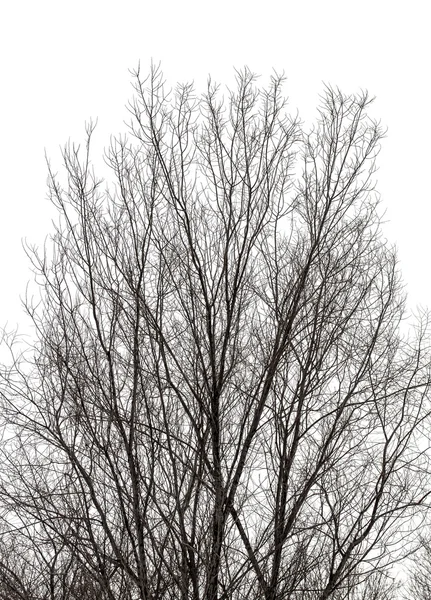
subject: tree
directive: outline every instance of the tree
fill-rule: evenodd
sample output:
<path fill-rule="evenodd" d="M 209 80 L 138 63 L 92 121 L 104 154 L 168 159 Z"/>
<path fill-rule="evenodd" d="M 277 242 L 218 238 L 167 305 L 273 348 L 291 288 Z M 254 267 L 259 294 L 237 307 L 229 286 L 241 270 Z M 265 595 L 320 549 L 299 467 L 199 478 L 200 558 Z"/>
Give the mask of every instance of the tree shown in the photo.
<path fill-rule="evenodd" d="M 431 548 L 429 539 L 423 538 L 422 537 L 420 551 L 413 557 L 414 561 L 409 575 L 409 593 L 418 600 L 429 600 L 431 597 Z"/>
<path fill-rule="evenodd" d="M 409 337 L 401 333 L 405 301 L 394 249 L 383 240 L 373 178 L 382 128 L 367 116 L 368 94 L 348 96 L 327 86 L 316 126 L 309 134 L 285 112 L 281 77 L 274 75 L 268 89 L 258 89 L 250 71 L 237 73 L 237 89 L 225 100 L 212 82 L 200 99 L 188 84 L 168 93 L 157 67 L 145 81 L 135 72 L 135 97 L 129 106 L 131 139 L 114 138 L 105 158 L 116 182 L 107 187 L 95 174 L 89 157 L 93 123 L 88 126 L 85 150 L 69 143 L 62 152 L 67 179 L 63 184 L 50 167 L 49 191 L 60 217 L 51 241 L 42 253 L 29 249 L 41 296 L 24 304 L 37 332 L 37 342 L 21 355 L 11 338 L 12 366 L 3 369 L 1 393 L 4 433 L 1 493 L 8 544 L 24 538 L 19 555 L 46 577 L 26 598 L 81 598 L 86 596 L 107 599 L 300 599 L 353 598 L 361 583 L 381 572 L 399 556 L 411 533 L 411 521 L 428 497 L 423 478 L 427 460 L 420 446 L 421 429 L 429 410 L 430 359 L 427 314 L 421 314 Z"/>

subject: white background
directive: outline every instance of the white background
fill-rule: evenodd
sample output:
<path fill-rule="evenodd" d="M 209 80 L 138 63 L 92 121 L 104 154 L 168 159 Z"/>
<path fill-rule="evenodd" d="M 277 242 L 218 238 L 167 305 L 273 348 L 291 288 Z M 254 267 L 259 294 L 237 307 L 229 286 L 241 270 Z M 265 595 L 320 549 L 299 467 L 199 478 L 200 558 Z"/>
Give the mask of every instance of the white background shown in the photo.
<path fill-rule="evenodd" d="M 46 178 L 45 149 L 55 168 L 61 168 L 60 147 L 68 140 L 83 141 L 85 120 L 97 117 L 96 151 L 109 143 L 109 133 L 125 132 L 126 102 L 132 95 L 130 70 L 141 62 L 142 71 L 148 71 L 151 60 L 160 61 L 169 84 L 194 80 L 198 90 L 203 90 L 208 74 L 221 83 L 232 83 L 234 68 L 248 67 L 262 75 L 261 82 L 266 83 L 273 68 L 287 75 L 286 91 L 293 112 L 298 111 L 307 122 L 312 119 L 325 81 L 349 93 L 364 88 L 377 97 L 372 113 L 389 129 L 379 158 L 378 187 L 386 213 L 385 234 L 398 246 L 401 266 L 409 293 L 410 307 L 431 305 L 431 283 L 428 266 L 431 248 L 430 221 L 431 210 L 430 197 L 431 158 L 430 94 L 431 24 L 426 1 L 367 0 L 262 1 L 199 1 L 79 0 L 8 0 L 3 6 L 0 29 L 1 90 L 0 101 L 0 283 L 0 325 L 26 327 L 19 300 L 31 275 L 29 262 L 22 249 L 22 239 L 41 245 L 50 230 L 53 213 L 46 199 Z"/>

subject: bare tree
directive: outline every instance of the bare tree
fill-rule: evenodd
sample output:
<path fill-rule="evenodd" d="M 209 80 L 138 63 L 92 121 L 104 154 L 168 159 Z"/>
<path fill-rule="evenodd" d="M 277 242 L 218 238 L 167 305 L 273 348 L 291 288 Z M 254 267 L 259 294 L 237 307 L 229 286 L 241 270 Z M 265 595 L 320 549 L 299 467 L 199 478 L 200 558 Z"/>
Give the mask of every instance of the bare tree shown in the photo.
<path fill-rule="evenodd" d="M 422 538 L 421 542 L 421 546 L 417 554 L 414 555 L 408 581 L 408 589 L 409 597 L 413 597 L 418 600 L 431 600 L 431 547 L 429 539 Z"/>
<path fill-rule="evenodd" d="M 188 84 L 167 93 L 158 68 L 145 81 L 135 72 L 135 98 L 131 104 L 130 139 L 114 137 L 105 157 L 115 181 L 108 187 L 95 174 L 90 161 L 91 124 L 85 149 L 68 144 L 64 150 L 65 183 L 50 169 L 50 195 L 60 214 L 55 233 L 43 253 L 29 249 L 41 297 L 25 302 L 38 336 L 30 350 L 17 356 L 11 340 L 12 366 L 3 370 L 1 391 L 4 438 L 0 495 L 10 544 L 20 537 L 28 541 L 23 560 L 45 560 L 46 581 L 33 598 L 83 598 L 124 599 L 305 599 L 350 598 L 365 577 L 384 570 L 403 550 L 411 533 L 411 520 L 429 496 L 422 477 L 427 462 L 420 446 L 421 428 L 429 410 L 430 357 L 427 316 L 423 313 L 408 337 L 400 332 L 405 302 L 394 250 L 383 240 L 373 178 L 382 128 L 367 116 L 368 95 L 346 96 L 336 89 L 326 88 L 315 129 L 307 134 L 285 111 L 281 77 L 274 76 L 267 90 L 258 89 L 249 70 L 237 74 L 237 88 L 225 100 L 212 82 L 200 99 Z"/>

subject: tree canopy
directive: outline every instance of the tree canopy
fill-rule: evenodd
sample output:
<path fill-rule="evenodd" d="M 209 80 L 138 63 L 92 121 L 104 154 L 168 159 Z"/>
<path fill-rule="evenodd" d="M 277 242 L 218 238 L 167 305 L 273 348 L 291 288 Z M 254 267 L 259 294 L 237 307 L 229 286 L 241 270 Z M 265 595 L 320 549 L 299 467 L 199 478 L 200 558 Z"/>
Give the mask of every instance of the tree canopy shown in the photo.
<path fill-rule="evenodd" d="M 387 569 L 409 548 L 430 493 L 427 486 L 428 456 L 424 451 L 423 434 L 429 414 L 430 361 L 428 316 L 423 311 L 405 334 L 405 296 L 394 250 L 383 237 L 374 176 L 383 129 L 366 114 L 371 101 L 367 94 L 346 95 L 336 88 L 325 87 L 315 127 L 310 131 L 287 113 L 281 77 L 274 74 L 267 88 L 259 88 L 251 71 L 237 72 L 237 87 L 224 95 L 212 81 L 201 97 L 187 84 L 167 91 L 160 69 L 154 68 L 146 80 L 136 71 L 128 136 L 113 138 L 105 156 L 113 181 L 97 178 L 89 150 L 94 126 L 88 125 L 85 148 L 68 143 L 63 150 L 63 179 L 50 166 L 49 193 L 60 218 L 44 251 L 28 249 L 40 293 L 25 302 L 37 336 L 25 351 L 14 352 L 18 340 L 5 334 L 13 359 L 1 372 L 2 466 L 0 470 L 0 598 L 30 600 L 91 599 L 313 600 L 394 597 Z"/>

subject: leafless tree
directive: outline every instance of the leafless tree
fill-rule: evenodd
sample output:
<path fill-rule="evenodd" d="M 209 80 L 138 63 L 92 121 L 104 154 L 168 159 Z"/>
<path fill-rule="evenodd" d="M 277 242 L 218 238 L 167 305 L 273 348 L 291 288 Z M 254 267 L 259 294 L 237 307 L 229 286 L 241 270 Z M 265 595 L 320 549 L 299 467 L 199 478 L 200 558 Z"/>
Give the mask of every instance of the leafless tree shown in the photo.
<path fill-rule="evenodd" d="M 421 544 L 419 551 L 414 555 L 411 566 L 408 582 L 408 592 L 409 596 L 418 600 L 431 600 L 431 547 L 429 539 L 423 538 Z"/>
<path fill-rule="evenodd" d="M 60 598 L 233 600 L 247 598 L 310 600 L 365 597 L 351 595 L 395 559 L 410 540 L 412 518 L 428 498 L 424 477 L 427 462 L 420 443 L 422 427 L 429 410 L 430 357 L 427 315 L 422 313 L 408 335 L 401 331 L 406 306 L 395 253 L 383 238 L 373 176 L 383 129 L 367 116 L 368 94 L 348 96 L 326 87 L 316 127 L 308 133 L 286 113 L 281 77 L 274 76 L 268 88 L 260 90 L 248 69 L 237 74 L 237 88 L 225 99 L 211 81 L 204 96 L 198 98 L 189 84 L 168 93 L 158 68 L 145 81 L 136 71 L 129 138 L 114 138 L 104 158 L 115 179 L 109 186 L 96 176 L 90 159 L 91 124 L 84 150 L 69 143 L 63 151 L 65 182 L 50 167 L 49 191 L 60 217 L 53 236 L 43 253 L 28 249 L 41 293 L 25 302 L 38 339 L 25 353 L 9 338 L 13 365 L 3 369 L 1 390 L 3 433 L 0 492 L 6 544 L 20 544 L 14 566 L 1 562 L 4 585 L 17 586 L 16 598 Z M 45 577 L 32 592 L 31 574 L 38 572 Z M 40 565 L 22 573 L 19 560 Z"/>

